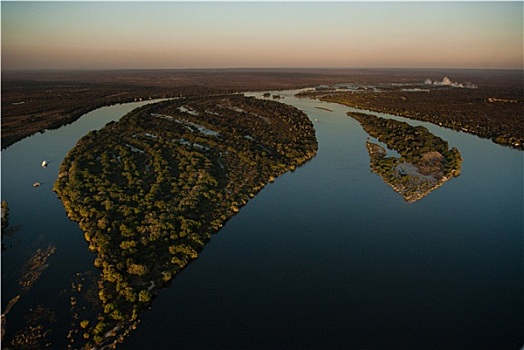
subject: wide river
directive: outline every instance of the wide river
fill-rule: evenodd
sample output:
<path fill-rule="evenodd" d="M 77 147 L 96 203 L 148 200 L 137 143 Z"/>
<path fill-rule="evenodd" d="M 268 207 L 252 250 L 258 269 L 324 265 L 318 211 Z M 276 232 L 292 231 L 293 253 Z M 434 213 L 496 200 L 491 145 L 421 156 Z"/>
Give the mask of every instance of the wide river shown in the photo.
<path fill-rule="evenodd" d="M 524 345 L 523 202 L 523 153 L 468 134 L 456 132 L 430 124 L 393 117 L 416 125 L 422 125 L 460 150 L 463 158 L 462 173 L 418 202 L 409 204 L 370 170 L 368 154 L 365 145 L 367 135 L 356 121 L 345 114 L 353 108 L 314 100 L 293 98 L 295 91 L 276 92 L 285 98 L 281 101 L 303 110 L 314 123 L 319 144 L 318 156 L 294 172 L 285 174 L 266 187 L 214 236 L 196 260 L 187 267 L 141 316 L 142 322 L 121 347 L 125 349 L 441 349 L 519 349 Z M 59 323 L 69 317 L 69 293 L 76 273 L 93 270 L 94 255 L 88 251 L 83 235 L 76 223 L 70 221 L 52 189 L 62 159 L 81 136 L 118 118 L 142 103 L 106 107 L 90 112 L 73 124 L 27 138 L 2 151 L 2 199 L 9 201 L 10 224 L 18 230 L 3 240 L 7 248 L 2 254 L 2 312 L 10 299 L 21 292 L 18 284 L 24 264 L 38 248 L 45 248 L 51 243 L 57 247 L 40 278 L 7 315 L 7 331 L 20 327 L 29 308 L 42 304 L 56 312 L 57 324 L 51 336 L 56 348 L 61 348 L 69 325 Z M 43 160 L 50 162 L 46 169 L 40 165 Z M 35 189 L 32 184 L 38 181 L 42 185 Z"/>

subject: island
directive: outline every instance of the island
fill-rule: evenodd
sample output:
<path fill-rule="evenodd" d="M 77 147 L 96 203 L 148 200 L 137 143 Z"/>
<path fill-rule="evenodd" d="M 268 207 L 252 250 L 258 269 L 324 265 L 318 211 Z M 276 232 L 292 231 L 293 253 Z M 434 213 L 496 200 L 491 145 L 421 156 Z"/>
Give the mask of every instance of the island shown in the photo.
<path fill-rule="evenodd" d="M 70 341 L 85 342 L 87 347 L 113 347 L 137 326 L 140 312 L 149 306 L 160 289 L 168 285 L 175 275 L 197 256 L 213 233 L 217 231 L 269 182 L 288 171 L 292 171 L 316 155 L 318 146 L 313 125 L 304 113 L 293 107 L 271 100 L 261 100 L 239 94 L 219 94 L 205 97 L 183 97 L 141 107 L 124 116 L 119 122 L 108 123 L 103 129 L 91 132 L 82 138 L 63 160 L 54 189 L 61 200 L 69 217 L 79 223 L 91 250 L 96 253 L 95 265 L 102 270 L 98 286 L 99 305 L 85 309 L 83 315 L 79 314 L 75 332 Z"/>
<path fill-rule="evenodd" d="M 403 197 L 407 202 L 412 203 L 421 199 L 450 179 L 460 175 L 462 159 L 460 152 L 454 147 L 449 150 L 447 142 L 429 132 L 427 128 L 421 126 L 413 127 L 407 123 L 363 113 L 349 112 L 347 114 L 358 121 L 370 136 L 385 144 L 389 150 L 396 151 L 399 156 L 387 156 L 387 149 L 375 142 L 366 141 L 366 145 L 370 158 L 370 166 L 372 171 L 382 177 L 384 181 Z"/>
<path fill-rule="evenodd" d="M 418 83 L 404 81 L 400 79 L 394 83 L 386 82 L 378 83 L 350 84 L 351 89 L 340 87 L 320 88 L 304 90 L 298 93 L 298 97 L 316 98 L 328 102 L 337 103 L 363 110 L 389 114 L 432 123 L 447 128 L 476 135 L 480 137 L 490 139 L 496 143 L 524 151 L 524 124 L 521 119 L 524 114 L 524 103 L 522 81 L 521 77 L 513 80 L 508 77 L 504 84 L 496 81 L 484 81 L 477 79 L 482 84 L 475 84 L 467 81 L 463 82 L 455 82 L 445 76 L 441 81 L 428 79 L 422 80 Z"/>

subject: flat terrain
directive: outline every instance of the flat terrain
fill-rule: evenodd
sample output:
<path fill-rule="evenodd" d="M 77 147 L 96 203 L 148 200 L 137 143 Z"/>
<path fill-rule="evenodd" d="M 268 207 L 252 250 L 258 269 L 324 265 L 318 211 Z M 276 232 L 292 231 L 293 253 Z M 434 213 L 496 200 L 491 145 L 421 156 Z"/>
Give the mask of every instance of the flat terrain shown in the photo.
<path fill-rule="evenodd" d="M 451 129 L 477 135 L 481 137 L 490 139 L 497 143 L 519 149 L 524 149 L 524 97 L 522 87 L 517 85 L 517 81 L 508 78 L 505 84 L 494 81 L 478 84 L 471 81 L 452 81 L 445 77 L 440 80 L 434 80 L 428 79 L 415 84 L 411 83 L 389 83 L 349 85 L 349 86 L 340 85 L 316 88 L 315 90 L 302 92 L 298 96 L 316 98 L 330 102 L 338 103 L 361 109 L 391 114 L 432 123 Z"/>
<path fill-rule="evenodd" d="M 88 111 L 106 105 L 128 102 L 143 99 L 183 96 L 198 96 L 227 92 L 277 90 L 331 85 L 341 83 L 366 84 L 392 83 L 421 84 L 427 79 L 440 80 L 447 75 L 454 81 L 467 81 L 478 86 L 474 96 L 459 107 L 466 108 L 477 101 L 485 105 L 491 97 L 489 106 L 497 108 L 497 117 L 489 124 L 496 124 L 506 131 L 520 130 L 523 124 L 521 118 L 515 116 L 514 110 L 522 112 L 523 96 L 522 71 L 490 70 L 354 69 L 220 69 L 196 70 L 126 70 L 104 71 L 9 71 L 2 73 L 2 129 L 1 140 L 3 149 L 23 138 L 45 129 L 56 128 L 72 122 Z M 372 94 L 363 97 L 378 109 L 396 112 L 400 100 L 397 92 L 392 92 L 392 96 L 383 101 Z M 447 103 L 438 96 L 426 102 L 431 106 L 447 104 L 452 112 L 456 105 Z M 412 99 L 415 95 L 411 92 L 408 104 L 401 108 L 407 109 L 413 107 Z M 446 117 L 453 120 L 456 115 L 447 113 Z M 505 100 L 519 101 L 516 106 Z M 478 134 L 484 137 L 491 137 L 490 133 Z M 473 115 L 474 120 L 485 116 Z M 386 101 L 394 100 L 393 106 Z M 464 120 L 459 114 L 457 119 Z M 508 113 L 505 108 L 512 109 Z"/>

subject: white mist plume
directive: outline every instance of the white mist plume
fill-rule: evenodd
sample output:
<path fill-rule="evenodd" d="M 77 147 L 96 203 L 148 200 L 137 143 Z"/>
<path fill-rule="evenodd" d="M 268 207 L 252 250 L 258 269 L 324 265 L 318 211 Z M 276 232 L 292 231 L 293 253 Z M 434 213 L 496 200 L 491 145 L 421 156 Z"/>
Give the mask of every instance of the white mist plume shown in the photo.
<path fill-rule="evenodd" d="M 442 81 L 433 81 L 430 79 L 426 79 L 424 83 L 427 85 L 446 86 L 454 87 L 459 88 L 463 88 L 476 89 L 479 87 L 475 84 L 467 82 L 463 83 L 453 82 L 447 77 L 443 77 Z"/>

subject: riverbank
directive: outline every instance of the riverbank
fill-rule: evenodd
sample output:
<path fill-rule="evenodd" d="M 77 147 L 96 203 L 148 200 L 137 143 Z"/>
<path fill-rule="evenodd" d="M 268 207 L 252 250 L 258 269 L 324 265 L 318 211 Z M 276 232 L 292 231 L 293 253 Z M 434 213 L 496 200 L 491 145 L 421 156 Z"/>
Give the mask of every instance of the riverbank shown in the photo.
<path fill-rule="evenodd" d="M 447 79 L 448 85 L 434 84 L 428 79 L 417 84 L 400 82 L 393 84 L 387 83 L 355 85 L 307 90 L 298 94 L 299 97 L 317 98 L 323 101 L 337 103 L 364 110 L 389 114 L 406 118 L 428 122 L 454 130 L 473 134 L 483 138 L 491 139 L 495 143 L 524 151 L 524 127 L 522 121 L 524 106 L 522 79 L 509 82 L 506 86 L 492 85 L 477 85 L 469 82 L 461 83 L 452 83 Z"/>
<path fill-rule="evenodd" d="M 418 84 L 428 78 L 433 79 L 451 74 L 455 77 L 473 82 L 480 87 L 479 91 L 486 89 L 492 93 L 485 96 L 494 108 L 509 105 L 514 108 L 515 103 L 507 103 L 503 101 L 516 101 L 520 105 L 522 94 L 522 72 L 514 71 L 484 70 L 394 69 L 204 69 L 200 70 L 135 70 L 101 71 L 11 71 L 2 72 L 2 130 L 1 141 L 3 149 L 28 136 L 47 129 L 55 129 L 72 122 L 88 111 L 109 105 L 150 99 L 214 94 L 228 92 L 279 90 L 295 89 L 316 86 L 341 86 L 345 83 L 366 86 L 373 84 Z M 455 118 L 454 114 L 450 114 L 450 127 L 472 130 L 470 124 Z M 452 120 L 460 122 L 460 128 L 453 125 Z M 393 108 L 387 108 L 392 114 L 399 113 Z M 441 104 L 441 100 L 434 100 L 434 106 Z M 497 117 L 490 122 L 496 124 L 500 122 Z M 322 89 L 325 96 L 331 89 Z M 417 118 L 416 114 L 407 117 Z M 510 125 L 507 132 L 512 130 Z"/>

